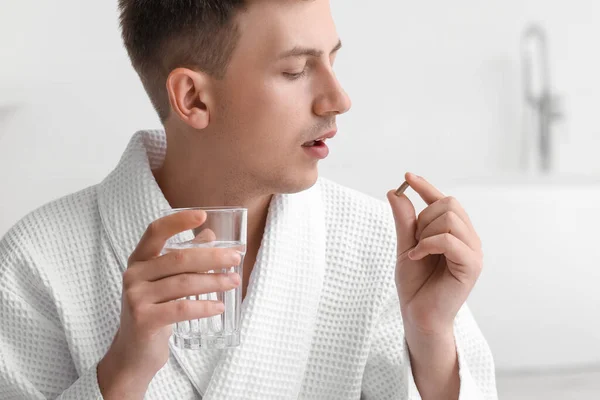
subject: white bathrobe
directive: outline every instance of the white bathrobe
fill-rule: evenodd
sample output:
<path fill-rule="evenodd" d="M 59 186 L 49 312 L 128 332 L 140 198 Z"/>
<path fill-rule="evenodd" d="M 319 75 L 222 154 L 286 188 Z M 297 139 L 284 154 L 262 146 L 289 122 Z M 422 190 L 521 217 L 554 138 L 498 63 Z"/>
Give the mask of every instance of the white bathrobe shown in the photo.
<path fill-rule="evenodd" d="M 322 178 L 310 189 L 294 195 L 275 195 L 270 205 L 265 232 L 242 309 L 241 346 L 227 350 L 181 350 L 170 344 L 171 355 L 167 363 L 155 376 L 147 391 L 145 399 L 328 399 L 420 399 L 411 370 L 394 280 L 396 238 L 390 205 Z M 119 325 L 122 279 L 127 260 L 149 223 L 159 217 L 159 210 L 170 207 L 151 173 L 163 160 L 167 142 L 163 131 L 146 131 L 135 134 L 117 167 L 103 182 L 50 203 L 27 215 L 5 235 L 0 244 L 0 399 L 101 399 L 95 368 L 110 345 Z M 466 305 L 455 319 L 455 334 L 458 350 L 461 386 L 460 399 L 497 399 L 492 353 Z"/>

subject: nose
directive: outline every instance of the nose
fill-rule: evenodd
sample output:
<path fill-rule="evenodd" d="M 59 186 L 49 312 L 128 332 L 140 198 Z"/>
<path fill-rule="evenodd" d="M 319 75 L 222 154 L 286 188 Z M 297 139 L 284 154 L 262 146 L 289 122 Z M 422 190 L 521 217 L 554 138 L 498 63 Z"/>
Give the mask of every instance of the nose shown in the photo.
<path fill-rule="evenodd" d="M 334 73 L 330 70 L 328 75 L 326 81 L 321 83 L 323 89 L 314 104 L 314 113 L 319 116 L 327 116 L 345 114 L 351 107 L 351 100 L 350 98 L 341 85 Z"/>

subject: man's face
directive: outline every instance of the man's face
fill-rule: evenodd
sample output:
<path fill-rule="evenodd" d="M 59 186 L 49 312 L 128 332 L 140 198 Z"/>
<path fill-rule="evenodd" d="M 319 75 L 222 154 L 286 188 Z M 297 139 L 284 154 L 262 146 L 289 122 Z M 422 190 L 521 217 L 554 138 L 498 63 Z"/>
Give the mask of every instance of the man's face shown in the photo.
<path fill-rule="evenodd" d="M 347 112 L 350 107 L 350 100 L 337 81 L 332 68 L 340 41 L 332 18 L 328 0 L 256 0 L 249 2 L 248 10 L 237 16 L 241 36 L 232 56 L 225 78 L 216 83 L 216 99 L 218 106 L 211 113 L 211 123 L 218 127 L 221 156 L 241 179 L 261 190 L 283 193 L 293 193 L 312 187 L 318 176 L 317 164 L 327 150 L 317 143 L 317 148 L 307 148 L 304 144 L 336 130 L 336 115 Z"/>

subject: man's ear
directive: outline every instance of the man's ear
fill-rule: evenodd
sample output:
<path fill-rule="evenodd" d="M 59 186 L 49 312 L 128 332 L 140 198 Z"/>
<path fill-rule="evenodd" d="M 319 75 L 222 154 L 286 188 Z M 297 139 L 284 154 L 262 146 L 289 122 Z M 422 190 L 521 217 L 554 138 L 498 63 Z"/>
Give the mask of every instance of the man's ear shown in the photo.
<path fill-rule="evenodd" d="M 167 79 L 166 86 L 169 97 L 170 106 L 173 114 L 178 116 L 181 120 L 191 127 L 198 130 L 206 128 L 209 124 L 211 107 L 213 105 L 210 88 L 210 80 L 209 76 L 202 72 L 195 71 L 185 68 L 177 68 L 170 73 Z"/>

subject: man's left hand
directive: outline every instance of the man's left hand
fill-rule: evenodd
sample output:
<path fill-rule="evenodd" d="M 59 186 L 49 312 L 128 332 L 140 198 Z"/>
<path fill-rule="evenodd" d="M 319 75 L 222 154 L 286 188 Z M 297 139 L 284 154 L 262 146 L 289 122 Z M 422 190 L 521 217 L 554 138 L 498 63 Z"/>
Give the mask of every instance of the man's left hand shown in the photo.
<path fill-rule="evenodd" d="M 397 234 L 397 251 L 396 282 L 405 328 L 423 335 L 432 337 L 452 334 L 453 322 L 459 310 L 465 302 L 481 272 L 483 258 L 480 240 L 467 214 L 456 199 L 444 195 L 426 180 L 413 174 L 406 173 L 406 179 L 412 189 L 416 191 L 428 206 L 417 216 L 412 202 L 403 194 L 399 197 L 392 191 L 388 192 L 387 196 L 393 211 Z"/>

